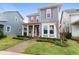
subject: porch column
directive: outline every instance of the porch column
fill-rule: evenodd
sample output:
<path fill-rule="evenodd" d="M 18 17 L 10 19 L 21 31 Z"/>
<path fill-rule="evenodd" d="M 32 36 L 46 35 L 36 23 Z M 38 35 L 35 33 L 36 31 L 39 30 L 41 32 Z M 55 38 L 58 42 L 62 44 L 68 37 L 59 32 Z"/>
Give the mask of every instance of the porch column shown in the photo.
<path fill-rule="evenodd" d="M 29 34 L 29 25 L 27 25 L 27 37 Z"/>
<path fill-rule="evenodd" d="M 22 37 L 24 34 L 24 26 L 22 24 Z"/>
<path fill-rule="evenodd" d="M 34 24 L 32 30 L 33 30 L 32 33 L 32 37 L 34 37 Z"/>

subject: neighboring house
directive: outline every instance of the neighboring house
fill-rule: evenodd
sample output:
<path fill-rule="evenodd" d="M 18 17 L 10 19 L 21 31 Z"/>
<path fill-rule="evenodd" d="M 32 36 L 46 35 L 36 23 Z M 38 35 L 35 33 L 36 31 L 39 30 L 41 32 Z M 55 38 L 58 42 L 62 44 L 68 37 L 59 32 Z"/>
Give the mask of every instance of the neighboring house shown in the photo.
<path fill-rule="evenodd" d="M 23 27 L 22 31 L 22 35 L 27 35 L 27 36 L 31 35 L 32 37 L 36 36 L 43 37 L 58 38 L 59 38 L 59 15 L 61 4 L 55 4 L 45 7 L 43 7 L 38 9 L 38 13 L 32 14 L 27 16 L 29 20 L 29 22 L 28 23 L 24 23 L 22 27 Z"/>
<path fill-rule="evenodd" d="M 5 35 L 15 36 L 16 35 L 21 35 L 22 31 L 23 18 L 18 11 L 7 11 L 0 13 L 0 30 L 2 30 L 3 31 Z"/>
<path fill-rule="evenodd" d="M 61 33 L 63 31 L 67 32 L 68 30 L 72 35 L 72 37 L 78 37 L 79 35 L 79 9 L 69 9 L 64 11 L 63 12 L 63 13 L 61 17 L 62 17 L 61 22 Z"/>

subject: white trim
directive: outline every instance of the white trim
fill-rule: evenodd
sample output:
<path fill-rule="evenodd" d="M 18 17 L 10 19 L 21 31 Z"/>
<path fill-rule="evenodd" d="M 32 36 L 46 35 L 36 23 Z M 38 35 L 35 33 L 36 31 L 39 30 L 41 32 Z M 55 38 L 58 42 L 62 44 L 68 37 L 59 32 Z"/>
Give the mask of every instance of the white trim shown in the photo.
<path fill-rule="evenodd" d="M 29 34 L 29 25 L 27 25 L 27 37 Z"/>
<path fill-rule="evenodd" d="M 6 31 L 7 33 L 11 32 L 11 26 L 10 25 L 6 25 Z M 9 31 L 7 31 L 7 27 L 10 27 Z"/>
<path fill-rule="evenodd" d="M 56 27 L 55 23 L 43 23 L 42 26 L 42 37 L 45 37 L 43 36 L 46 35 L 46 37 L 55 38 L 57 38 L 57 34 Z M 54 34 L 51 35 L 54 35 L 54 37 L 50 37 L 50 25 L 54 25 Z M 44 29 L 44 25 L 46 25 L 48 29 L 47 28 L 48 33 L 46 33 L 48 34 L 44 34 L 43 27 Z"/>
<path fill-rule="evenodd" d="M 34 24 L 32 27 L 32 37 L 34 37 Z"/>
<path fill-rule="evenodd" d="M 24 35 L 24 26 L 22 24 L 22 35 Z"/>

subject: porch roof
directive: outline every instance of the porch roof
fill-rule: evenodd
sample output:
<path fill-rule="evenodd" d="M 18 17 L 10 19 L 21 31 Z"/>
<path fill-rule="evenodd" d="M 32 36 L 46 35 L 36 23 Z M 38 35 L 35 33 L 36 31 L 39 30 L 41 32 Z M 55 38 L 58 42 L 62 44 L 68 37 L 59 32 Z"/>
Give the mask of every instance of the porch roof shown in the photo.
<path fill-rule="evenodd" d="M 79 24 L 79 19 L 77 20 L 72 22 L 71 24 Z"/>
<path fill-rule="evenodd" d="M 41 23 L 25 23 L 22 25 L 39 25 Z"/>

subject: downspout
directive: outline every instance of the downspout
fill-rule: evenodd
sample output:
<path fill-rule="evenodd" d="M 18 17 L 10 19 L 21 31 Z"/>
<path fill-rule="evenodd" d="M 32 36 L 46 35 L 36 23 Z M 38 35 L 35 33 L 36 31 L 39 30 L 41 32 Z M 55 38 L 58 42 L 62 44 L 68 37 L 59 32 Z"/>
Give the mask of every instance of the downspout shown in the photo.
<path fill-rule="evenodd" d="M 71 19 L 71 15 L 69 15 L 70 19 L 70 26 L 69 31 L 71 34 L 72 36 L 72 28 Z"/>
<path fill-rule="evenodd" d="M 62 11 L 60 22 L 60 31 L 61 33 L 61 28 L 62 24 L 61 26 L 63 15 L 64 12 Z"/>

